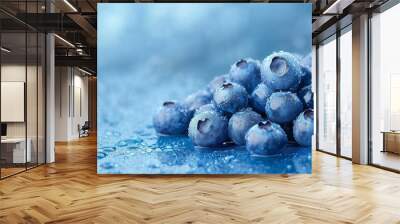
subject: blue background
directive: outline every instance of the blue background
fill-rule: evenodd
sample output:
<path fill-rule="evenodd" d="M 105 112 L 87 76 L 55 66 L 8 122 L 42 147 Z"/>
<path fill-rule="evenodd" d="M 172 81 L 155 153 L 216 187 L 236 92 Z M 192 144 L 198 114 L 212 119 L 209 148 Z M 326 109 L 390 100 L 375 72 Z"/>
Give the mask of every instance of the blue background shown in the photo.
<path fill-rule="evenodd" d="M 284 154 L 271 157 L 251 157 L 243 147 L 236 147 L 223 150 L 209 149 L 205 150 L 194 147 L 187 137 L 158 137 L 151 126 L 152 115 L 162 102 L 168 100 L 182 100 L 189 94 L 205 87 L 213 77 L 227 73 L 231 65 L 238 59 L 249 57 L 261 60 L 274 51 L 283 50 L 303 56 L 311 53 L 311 4 L 267 4 L 257 3 L 247 4 L 243 3 L 227 4 L 150 4 L 98 4 L 98 173 L 256 173 L 306 173 L 311 171 L 311 149 L 289 146 Z"/>

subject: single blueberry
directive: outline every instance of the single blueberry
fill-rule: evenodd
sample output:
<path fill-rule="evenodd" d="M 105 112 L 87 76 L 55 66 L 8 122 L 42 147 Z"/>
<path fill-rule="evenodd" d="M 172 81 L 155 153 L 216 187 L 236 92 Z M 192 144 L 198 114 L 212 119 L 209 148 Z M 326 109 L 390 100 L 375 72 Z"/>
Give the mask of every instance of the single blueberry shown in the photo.
<path fill-rule="evenodd" d="M 195 115 L 190 122 L 189 127 L 189 136 L 195 145 L 203 147 L 221 146 L 228 137 L 228 119 L 220 114 L 215 112 L 210 111 L 206 111 Z"/>
<path fill-rule="evenodd" d="M 251 95 L 250 100 L 250 104 L 254 110 L 262 114 L 266 113 L 265 112 L 265 107 L 267 99 L 269 98 L 272 93 L 272 90 L 263 83 L 260 83 L 255 89 Z"/>
<path fill-rule="evenodd" d="M 298 94 L 297 94 L 299 98 L 302 102 L 304 106 L 304 108 L 313 108 L 314 103 L 312 89 L 311 90 L 311 85 L 309 85 L 305 87 L 298 91 Z"/>
<path fill-rule="evenodd" d="M 229 74 L 224 74 L 226 75 L 221 75 L 216 77 L 209 83 L 207 88 L 210 93 L 212 94 L 225 83 L 228 82 L 229 82 Z"/>
<path fill-rule="evenodd" d="M 279 124 L 274 123 L 268 120 L 266 121 L 260 122 L 252 127 L 247 133 L 245 137 L 246 143 L 246 149 L 253 154 L 260 155 L 270 155 L 279 154 L 288 142 L 287 137 L 284 131 Z"/>
<path fill-rule="evenodd" d="M 307 109 L 299 115 L 295 121 L 294 120 L 293 132 L 295 140 L 299 145 L 306 146 L 311 146 L 312 142 L 313 129 L 314 125 L 314 113 L 312 109 Z"/>
<path fill-rule="evenodd" d="M 302 103 L 296 94 L 289 92 L 275 92 L 268 98 L 265 109 L 267 115 L 270 120 L 274 122 L 282 124 L 293 121 L 303 110 L 303 105 Z"/>
<path fill-rule="evenodd" d="M 301 81 L 299 86 L 299 90 L 300 89 L 306 86 L 311 85 L 312 79 L 312 75 L 311 71 L 308 67 L 302 66 L 301 67 Z"/>
<path fill-rule="evenodd" d="M 248 95 L 246 89 L 240 85 L 236 83 L 230 82 L 226 82 L 218 89 L 215 92 L 213 96 L 214 103 L 219 110 L 230 113 L 234 113 L 238 111 L 247 107 L 248 101 Z"/>
<path fill-rule="evenodd" d="M 276 52 L 270 55 L 264 59 L 261 68 L 261 72 L 263 81 L 269 87 L 275 91 L 281 90 L 282 91 L 290 91 L 295 92 L 300 84 L 301 78 L 302 73 L 301 68 L 299 61 L 297 57 L 287 52 L 279 51 L 281 52 Z"/>
<path fill-rule="evenodd" d="M 212 98 L 212 94 L 209 92 L 205 90 L 200 90 L 190 95 L 185 99 L 184 104 L 190 111 L 194 111 L 203 105 L 208 104 L 211 102 Z"/>
<path fill-rule="evenodd" d="M 261 115 L 251 110 L 251 108 L 247 108 L 246 110 L 240 111 L 232 115 L 233 116 L 229 119 L 228 128 L 228 134 L 230 138 L 235 144 L 240 145 L 244 145 L 245 143 L 245 136 L 248 130 L 253 126 L 258 123 L 262 121 L 263 119 Z"/>
<path fill-rule="evenodd" d="M 246 59 L 242 59 L 234 63 L 231 67 L 229 74 L 230 80 L 239 84 L 246 88 L 247 92 L 249 93 L 253 93 L 252 92 L 255 88 L 261 81 L 260 64 L 261 63 L 257 61 L 250 58 Z"/>
<path fill-rule="evenodd" d="M 172 101 L 165 101 L 153 117 L 153 125 L 156 131 L 161 134 L 172 135 L 177 135 L 186 134 L 187 130 L 191 117 L 191 112 L 187 108 L 176 102 Z"/>

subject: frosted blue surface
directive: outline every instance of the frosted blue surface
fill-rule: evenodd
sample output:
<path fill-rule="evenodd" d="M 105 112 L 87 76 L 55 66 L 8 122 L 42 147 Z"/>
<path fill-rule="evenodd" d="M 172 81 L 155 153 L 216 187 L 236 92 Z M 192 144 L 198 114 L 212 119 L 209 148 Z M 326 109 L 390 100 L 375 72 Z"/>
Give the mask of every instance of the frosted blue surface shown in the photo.
<path fill-rule="evenodd" d="M 98 71 L 98 173 L 105 174 L 245 174 L 272 173 L 311 173 L 311 151 L 309 147 L 288 146 L 282 154 L 269 157 L 253 157 L 243 147 L 209 148 L 195 148 L 187 136 L 158 136 L 152 126 L 152 115 L 165 100 L 182 100 L 188 95 L 205 87 L 212 78 L 218 75 L 227 73 L 232 63 L 241 58 L 251 57 L 260 60 L 274 51 L 284 50 L 304 55 L 311 53 L 311 7 L 307 4 L 272 4 L 275 6 L 260 4 L 145 4 L 99 4 Z M 287 29 L 279 27 L 291 27 Z"/>

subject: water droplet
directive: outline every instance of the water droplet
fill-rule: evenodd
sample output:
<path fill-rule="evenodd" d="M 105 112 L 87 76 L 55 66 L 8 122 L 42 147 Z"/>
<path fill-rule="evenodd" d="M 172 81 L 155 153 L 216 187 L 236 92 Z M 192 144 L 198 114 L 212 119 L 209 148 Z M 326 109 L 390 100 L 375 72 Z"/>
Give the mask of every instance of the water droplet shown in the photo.
<path fill-rule="evenodd" d="M 116 167 L 117 165 L 111 162 L 105 162 L 100 165 L 100 166 L 105 169 L 111 169 Z"/>
<path fill-rule="evenodd" d="M 149 165 L 149 168 L 153 169 L 158 168 L 160 167 L 156 166 L 158 165 L 153 164 Z"/>
<path fill-rule="evenodd" d="M 128 147 L 127 148 L 127 149 L 132 150 L 136 150 L 140 147 L 134 146 L 130 146 Z"/>
<path fill-rule="evenodd" d="M 235 157 L 231 155 L 229 156 L 224 157 L 225 162 L 229 162 Z"/>
<path fill-rule="evenodd" d="M 113 131 L 112 134 L 113 136 L 117 137 L 121 136 L 121 133 L 117 131 Z"/>
<path fill-rule="evenodd" d="M 100 159 L 102 159 L 106 157 L 108 155 L 106 153 L 102 152 L 98 152 L 97 154 L 97 158 Z"/>
<path fill-rule="evenodd" d="M 118 147 L 124 147 L 128 145 L 128 143 L 126 141 L 122 140 L 123 141 L 119 141 L 117 144 Z"/>
<path fill-rule="evenodd" d="M 117 149 L 114 147 L 104 147 L 99 150 L 100 151 L 108 153 L 113 152 Z"/>

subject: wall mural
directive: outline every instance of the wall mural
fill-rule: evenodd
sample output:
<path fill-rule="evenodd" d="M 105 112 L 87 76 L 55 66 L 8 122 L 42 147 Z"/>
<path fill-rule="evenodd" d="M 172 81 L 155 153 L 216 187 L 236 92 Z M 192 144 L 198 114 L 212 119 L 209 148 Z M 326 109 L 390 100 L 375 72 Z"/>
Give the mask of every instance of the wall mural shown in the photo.
<path fill-rule="evenodd" d="M 311 4 L 279 4 L 249 3 L 233 4 L 176 3 L 172 4 L 99 4 L 98 13 L 98 153 L 98 174 L 260 174 L 311 173 L 311 148 L 314 122 L 313 97 L 311 82 Z"/>

